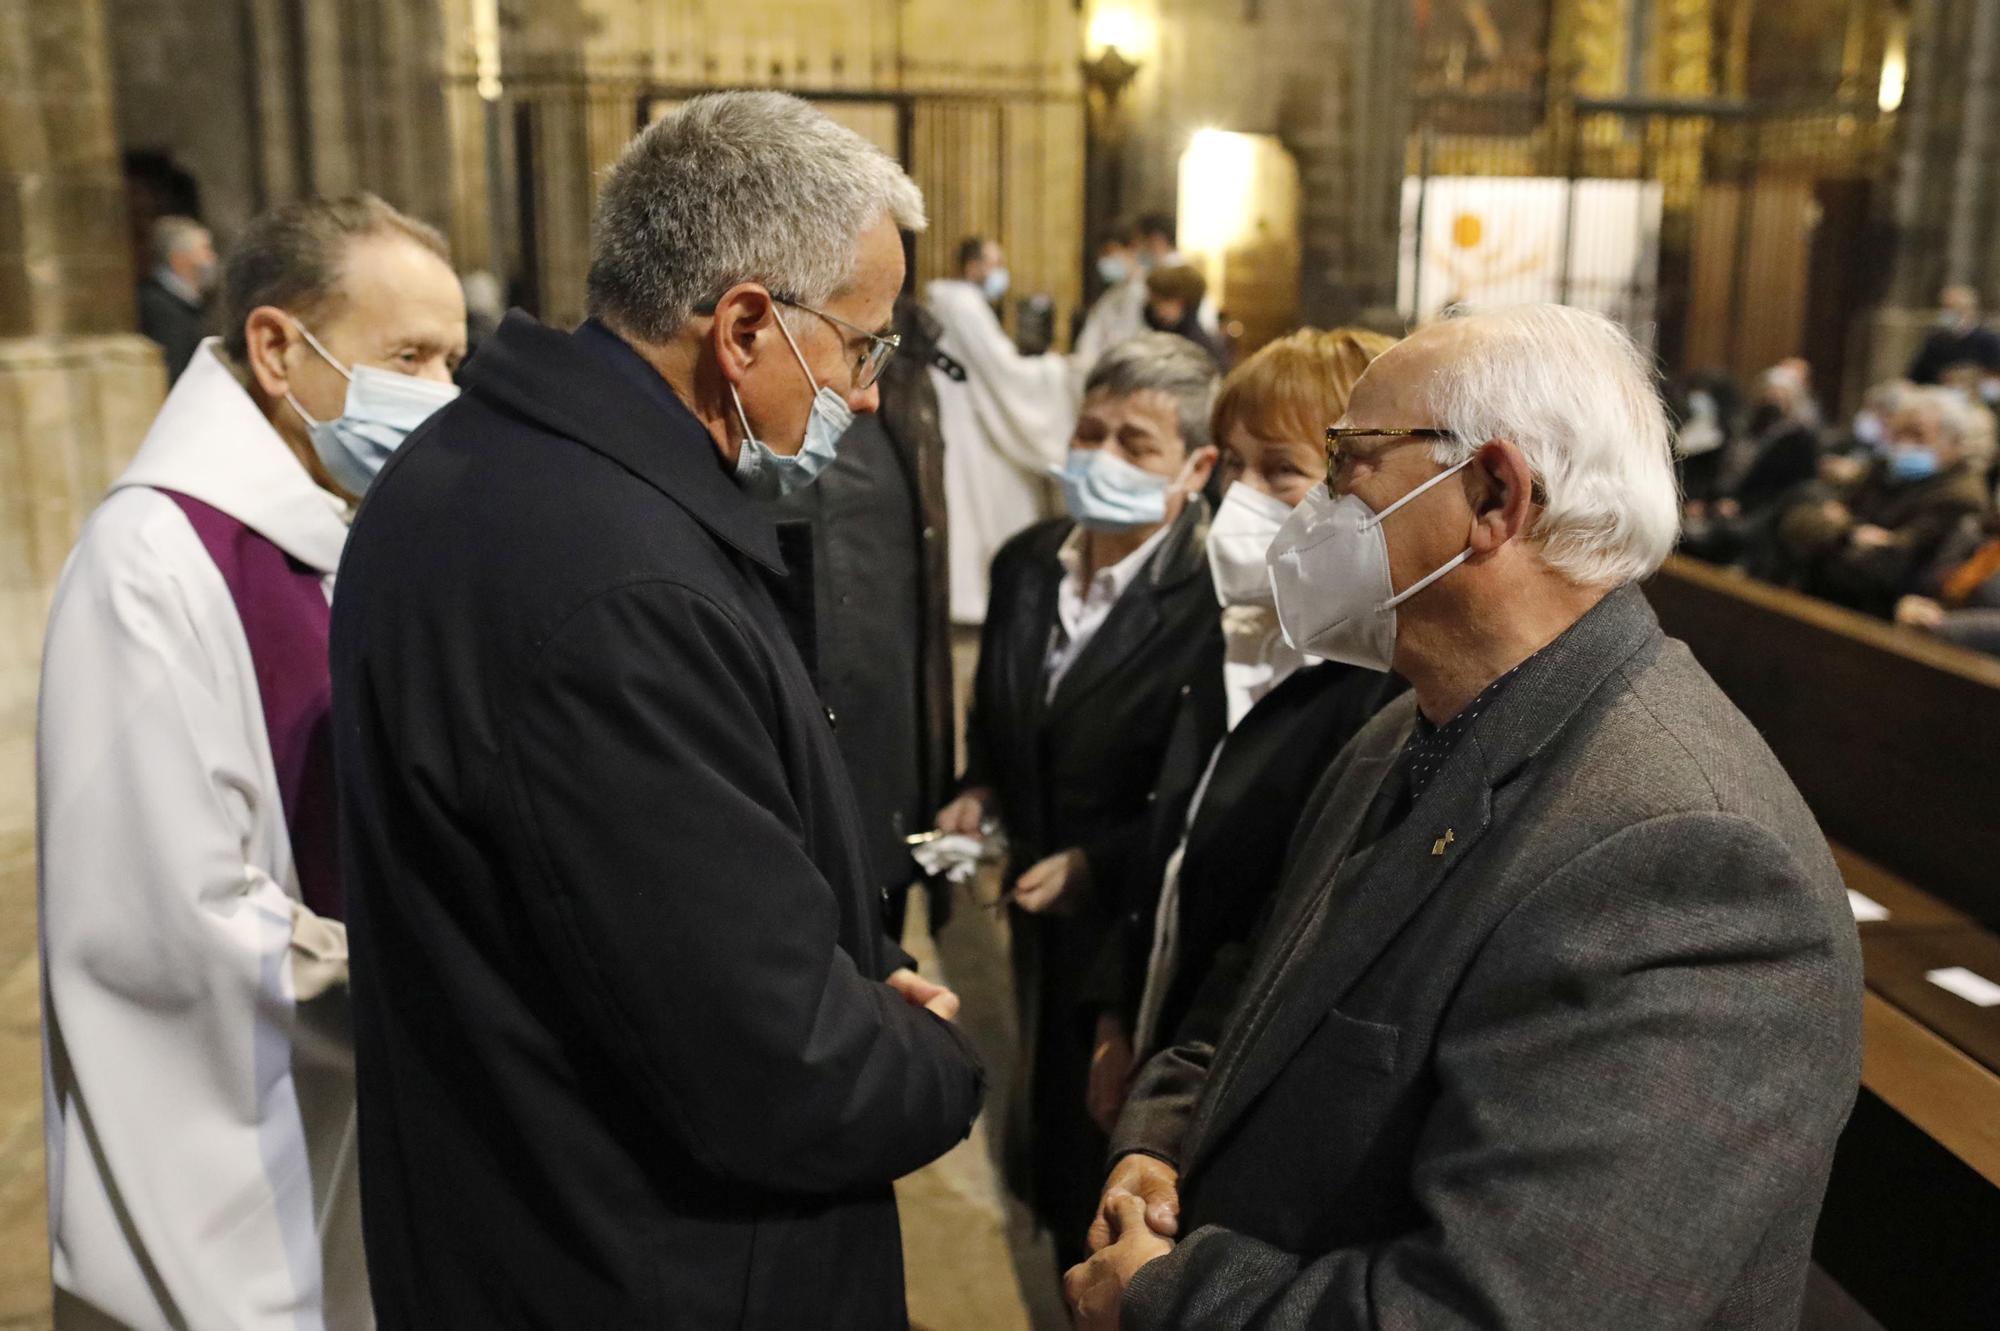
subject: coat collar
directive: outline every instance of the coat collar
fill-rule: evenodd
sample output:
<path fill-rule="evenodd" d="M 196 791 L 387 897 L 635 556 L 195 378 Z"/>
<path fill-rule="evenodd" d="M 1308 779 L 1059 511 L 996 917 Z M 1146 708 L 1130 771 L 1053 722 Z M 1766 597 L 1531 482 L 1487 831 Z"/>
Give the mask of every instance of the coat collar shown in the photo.
<path fill-rule="evenodd" d="M 152 488 L 184 493 L 223 512 L 265 537 L 287 554 L 324 574 L 336 570 L 348 531 L 345 504 L 318 485 L 222 359 L 219 339 L 204 340 L 159 412 L 133 460 L 111 489 Z"/>
<path fill-rule="evenodd" d="M 468 395 L 601 453 L 674 501 L 718 540 L 777 574 L 785 571 L 771 512 L 740 490 L 724 469 L 710 435 L 663 382 L 654 391 L 644 376 L 659 377 L 629 346 L 594 322 L 570 334 L 546 326 L 518 310 L 511 312 L 471 365 L 465 388 Z"/>
<path fill-rule="evenodd" d="M 1165 616 L 1160 602 L 1208 569 L 1205 546 L 1208 523 L 1206 500 L 1192 495 L 1134 581 L 1121 593 L 1105 620 L 1065 673 L 1045 713 L 1050 722 L 1064 715 L 1100 685 L 1119 676 L 1120 668 L 1145 645 Z M 1046 582 L 1051 622 L 1058 580 L 1069 575 L 1057 555 L 1050 556 L 1055 571 Z"/>
<path fill-rule="evenodd" d="M 1414 697 L 1399 699 L 1402 722 L 1381 728 L 1354 756 L 1323 804 L 1325 812 L 1299 848 L 1286 877 L 1298 894 L 1288 893 L 1283 927 L 1272 927 L 1267 939 L 1301 938 L 1296 950 L 1275 949 L 1262 955 L 1245 995 L 1255 996 L 1232 1023 L 1229 1057 L 1218 1060 L 1207 1097 L 1189 1128 L 1189 1170 L 1288 1063 L 1305 1040 L 1484 836 L 1491 824 L 1493 793 L 1560 737 L 1581 707 L 1633 655 L 1662 636 L 1642 591 L 1630 584 L 1612 592 L 1522 667 L 1471 729 L 1404 821 L 1363 853 L 1354 846 L 1360 827 L 1415 724 Z"/>

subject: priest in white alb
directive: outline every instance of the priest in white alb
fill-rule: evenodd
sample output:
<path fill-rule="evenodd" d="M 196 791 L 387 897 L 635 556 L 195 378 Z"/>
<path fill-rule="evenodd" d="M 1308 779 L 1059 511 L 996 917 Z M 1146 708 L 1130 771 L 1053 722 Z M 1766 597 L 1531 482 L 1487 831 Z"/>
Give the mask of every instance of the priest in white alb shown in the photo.
<path fill-rule="evenodd" d="M 938 394 L 940 431 L 945 442 L 945 482 L 950 521 L 949 558 L 951 618 L 960 624 L 984 622 L 989 567 L 1004 541 L 1050 512 L 1050 472 L 1062 464 L 1080 400 L 1082 379 L 1070 357 L 1060 354 L 1024 356 L 1007 336 L 993 308 L 1009 287 L 1004 255 L 996 242 L 973 236 L 960 247 L 960 277 L 929 282 L 925 301 L 944 329 L 939 346 L 964 369 L 964 379 L 933 369 Z"/>
<path fill-rule="evenodd" d="M 450 373 L 465 350 L 464 306 L 441 236 L 378 198 L 293 204 L 252 221 L 228 262 L 226 337 L 202 342 L 131 463 L 87 524 L 56 591 L 46 643 L 37 748 L 46 1136 L 54 1314 L 57 1327 L 343 1329 L 373 1326 L 361 1241 L 346 951 L 331 779 L 327 642 L 330 597 L 352 507 L 405 435 L 453 394 Z"/>

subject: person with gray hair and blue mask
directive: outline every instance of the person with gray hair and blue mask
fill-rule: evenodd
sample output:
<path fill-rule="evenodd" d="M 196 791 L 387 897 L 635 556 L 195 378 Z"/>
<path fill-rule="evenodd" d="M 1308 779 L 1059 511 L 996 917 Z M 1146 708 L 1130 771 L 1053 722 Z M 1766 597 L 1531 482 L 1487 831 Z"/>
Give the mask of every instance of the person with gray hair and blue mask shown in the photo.
<path fill-rule="evenodd" d="M 906 1321 L 895 1182 L 967 1137 L 982 1100 L 984 1074 L 947 990 L 922 978 L 888 936 L 836 730 L 768 586 L 784 572 L 770 499 L 812 483 L 855 414 L 875 410 L 904 263 L 898 230 L 924 226 L 922 196 L 893 160 L 798 99 L 771 91 L 698 96 L 638 135 L 603 182 L 589 280 L 590 320 L 568 333 L 513 313 L 482 349 L 463 393 L 385 467 L 353 529 L 332 636 L 337 761 L 350 885 L 367 1253 L 382 1326 L 901 1327 Z"/>
<path fill-rule="evenodd" d="M 1678 510 L 1666 419 L 1647 355 L 1601 315 L 1542 304 L 1467 315 L 1425 327 L 1372 362 L 1326 437 L 1328 476 L 1289 517 L 1266 554 L 1281 627 L 1297 650 L 1396 672 L 1412 685 L 1340 750 L 1303 815 L 1258 953 L 1219 1037 L 1187 1040 L 1144 1065 L 1112 1136 L 1113 1162 L 1089 1245 L 1066 1287 L 1083 1331 L 1260 1326 L 1725 1328 L 1770 1331 L 1798 1325 L 1818 1212 L 1861 1069 L 1860 943 L 1838 869 L 1810 812 L 1764 742 L 1680 643 L 1664 637 L 1640 587 L 1672 549 Z"/>
<path fill-rule="evenodd" d="M 1158 881 L 1161 863 L 1143 863 L 1152 813 L 1147 801 L 1184 690 L 1221 691 L 1223 646 L 1205 545 L 1210 515 L 1201 491 L 1216 459 L 1208 420 L 1220 377 L 1204 351 L 1176 335 L 1149 332 L 1113 348 L 1091 371 L 1063 467 L 1055 469 L 1069 515 L 1029 526 L 996 555 L 966 736 L 966 766 L 959 796 L 938 815 L 940 830 L 979 837 L 996 821 L 1008 839 L 1007 879 L 1020 1020 L 1027 1053 L 1006 1124 L 1009 1181 L 1053 1234 L 1059 1259 L 1077 1260 L 1095 1198 L 1105 1139 L 1085 1104 L 1099 1002 L 1087 991 L 1089 974 L 1133 894 L 1126 885 Z"/>

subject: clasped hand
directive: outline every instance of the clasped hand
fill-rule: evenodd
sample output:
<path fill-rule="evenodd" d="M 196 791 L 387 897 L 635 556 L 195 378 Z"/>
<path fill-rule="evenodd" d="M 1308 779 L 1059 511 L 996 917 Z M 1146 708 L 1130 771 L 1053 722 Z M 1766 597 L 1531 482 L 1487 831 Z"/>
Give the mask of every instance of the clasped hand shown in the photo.
<path fill-rule="evenodd" d="M 1094 1255 L 1068 1272 L 1063 1285 L 1079 1331 L 1117 1331 L 1123 1294 L 1143 1266 L 1171 1252 L 1178 1229 L 1178 1170 L 1155 1157 L 1135 1154 L 1122 1157 L 1111 1172 L 1087 1240 Z"/>

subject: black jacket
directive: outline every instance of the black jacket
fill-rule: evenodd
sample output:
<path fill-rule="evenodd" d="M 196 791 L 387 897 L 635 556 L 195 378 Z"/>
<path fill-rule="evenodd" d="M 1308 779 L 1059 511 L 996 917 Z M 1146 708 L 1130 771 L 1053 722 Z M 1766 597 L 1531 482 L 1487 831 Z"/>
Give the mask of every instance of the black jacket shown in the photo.
<path fill-rule="evenodd" d="M 1405 687 L 1399 677 L 1330 661 L 1297 671 L 1255 704 L 1223 739 L 1226 717 L 1220 696 L 1195 692 L 1177 717 L 1152 802 L 1154 820 L 1146 863 L 1163 865 L 1186 836 L 1178 877 L 1178 957 L 1158 1023 L 1160 1040 L 1170 1044 L 1220 958 L 1247 962 L 1247 951 L 1281 874 L 1287 849 L 1311 791 L 1350 738 Z M 1122 905 L 1118 934 L 1108 955 L 1103 998 L 1132 1030 L 1146 981 L 1162 878 L 1157 872 L 1149 883 L 1137 883 Z M 1186 812 L 1213 755 L 1214 767 L 1190 825 Z"/>
<path fill-rule="evenodd" d="M 1106 879 L 1065 915 L 1012 915 L 1012 957 L 1023 1037 L 1031 1053 L 1014 1088 L 1006 1132 L 1007 1180 L 1054 1232 L 1059 1258 L 1078 1260 L 1100 1176 L 1105 1141 L 1086 1113 L 1083 1094 L 1093 1035 L 1087 981 L 1110 936 L 1118 892 L 1113 873 L 1159 871 L 1138 866 L 1148 843 L 1148 804 L 1175 709 L 1184 693 L 1219 685 L 1223 644 L 1205 549 L 1207 506 L 1197 498 L 1190 502 L 1046 702 L 1046 666 L 1063 570 L 1057 554 L 1074 525 L 1066 518 L 1031 526 L 1004 545 L 996 557 L 967 734 L 967 785 L 993 788 L 1010 840 L 1010 877 L 1055 852 L 1077 847 Z"/>
<path fill-rule="evenodd" d="M 1964 331 L 1953 328 L 1935 330 L 1929 334 L 1911 365 L 1908 377 L 1918 384 L 1936 384 L 1946 371 L 1961 365 L 1973 365 L 1988 373 L 2000 373 L 2000 335 L 1981 324 Z"/>
<path fill-rule="evenodd" d="M 206 316 L 201 306 L 190 304 L 153 277 L 148 277 L 139 284 L 137 295 L 140 328 L 144 335 L 161 347 L 169 384 L 177 380 L 186 368 L 206 333 Z"/>
<path fill-rule="evenodd" d="M 636 354 L 594 324 L 566 335 L 512 314 L 483 352 L 464 396 L 419 431 L 377 479 L 344 556 L 332 635 L 336 741 L 349 891 L 366 1247 L 383 1327 L 901 1327 L 905 1311 L 893 1182 L 965 1137 L 980 1103 L 983 1073 L 963 1035 L 876 982 L 901 960 L 884 937 L 849 786 L 828 720 L 764 583 L 781 570 L 770 516 L 732 486 L 707 434 Z"/>
<path fill-rule="evenodd" d="M 905 837 L 926 828 L 950 792 L 956 773 L 943 462 L 937 395 L 929 371 L 936 350 L 937 324 L 921 303 L 905 301 L 897 313 L 903 348 L 882 373 L 880 412 L 859 417 L 839 442 L 836 461 L 816 482 L 777 502 L 779 534 L 791 575 L 780 594 L 823 700 L 837 715 L 836 737 L 856 789 L 873 881 L 895 893 L 919 876 Z M 949 895 L 939 894 L 930 921 L 939 926 Z"/>
<path fill-rule="evenodd" d="M 1148 833 L 1147 798 L 1158 771 L 1170 724 L 1184 688 L 1220 687 L 1222 639 L 1205 547 L 1208 512 L 1204 501 L 1189 502 L 1147 565 L 1067 672 L 1053 698 L 1046 699 L 1046 666 L 1063 570 L 1057 554 L 1075 525 L 1066 517 L 1031 526 L 1008 541 L 996 555 L 966 735 L 967 759 L 962 788 L 988 786 L 996 792 L 1016 872 L 1057 851 L 1081 846 L 1095 867 L 1126 864 Z"/>

